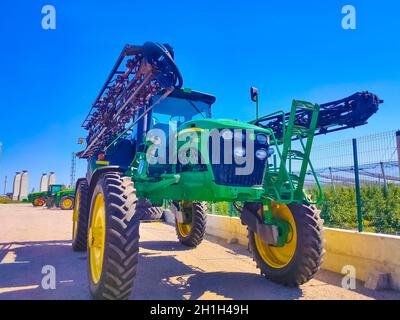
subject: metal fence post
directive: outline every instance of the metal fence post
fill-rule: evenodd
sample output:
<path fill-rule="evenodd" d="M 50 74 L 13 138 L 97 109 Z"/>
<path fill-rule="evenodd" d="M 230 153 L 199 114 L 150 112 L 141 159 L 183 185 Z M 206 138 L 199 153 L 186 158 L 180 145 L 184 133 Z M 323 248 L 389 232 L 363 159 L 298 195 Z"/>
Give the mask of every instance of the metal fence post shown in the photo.
<path fill-rule="evenodd" d="M 400 178 L 400 130 L 396 131 L 396 142 L 397 150 L 398 162 L 399 176 Z"/>
<path fill-rule="evenodd" d="M 353 151 L 354 165 L 355 181 L 356 195 L 357 209 L 358 227 L 358 231 L 361 232 L 363 231 L 362 205 L 361 198 L 360 184 L 359 175 L 358 154 L 357 151 L 357 141 L 356 139 L 352 139 Z"/>
<path fill-rule="evenodd" d="M 333 176 L 332 169 L 333 168 L 329 167 L 330 176 L 331 184 L 333 191 L 336 192 L 336 190 Z"/>
<path fill-rule="evenodd" d="M 388 192 L 388 187 L 386 177 L 384 166 L 383 162 L 380 162 L 382 176 L 383 180 L 384 188 L 384 193 L 385 197 L 387 196 Z"/>

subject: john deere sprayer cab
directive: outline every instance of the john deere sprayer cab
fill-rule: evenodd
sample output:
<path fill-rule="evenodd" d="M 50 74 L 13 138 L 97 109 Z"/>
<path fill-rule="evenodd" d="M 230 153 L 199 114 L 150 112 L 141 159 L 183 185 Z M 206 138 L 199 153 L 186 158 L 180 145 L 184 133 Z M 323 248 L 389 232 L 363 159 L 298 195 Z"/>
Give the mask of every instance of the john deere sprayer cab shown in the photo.
<path fill-rule="evenodd" d="M 88 131 L 85 149 L 77 155 L 88 160 L 87 176 L 78 180 L 76 190 L 76 203 L 73 216 L 73 250 L 88 250 L 87 268 L 90 292 L 95 299 L 125 299 L 129 297 L 135 279 L 139 248 L 139 225 L 143 216 L 167 202 L 176 218 L 177 239 L 186 246 L 195 247 L 203 240 L 207 217 L 207 202 L 230 201 L 241 213 L 241 221 L 248 227 L 249 247 L 262 274 L 268 279 L 289 286 L 297 286 L 311 279 L 319 269 L 323 254 L 322 223 L 314 204 L 322 199 L 321 190 L 309 159 L 314 134 L 364 124 L 369 116 L 356 123 L 350 121 L 355 110 L 370 110 L 370 115 L 377 111 L 380 101 L 375 95 L 366 92 L 332 103 L 322 111 L 320 105 L 294 100 L 290 113 L 278 112 L 255 120 L 250 123 L 227 119 L 211 119 L 211 107 L 215 100 L 213 96 L 182 88 L 183 80 L 174 61 L 173 49 L 169 46 L 149 42 L 141 46 L 126 45 L 100 92 L 83 124 L 83 128 Z M 306 174 L 313 176 L 320 193 L 313 199 L 303 191 Z M 253 89 L 252 98 L 258 102 L 257 94 Z"/>
<path fill-rule="evenodd" d="M 59 184 L 48 185 L 48 190 L 41 192 L 35 192 L 28 195 L 28 200 L 35 206 L 42 206 L 46 205 L 49 208 L 55 207 L 60 208 L 64 210 L 69 210 L 73 208 L 74 204 L 75 190 L 73 189 L 67 189 L 65 185 Z"/>

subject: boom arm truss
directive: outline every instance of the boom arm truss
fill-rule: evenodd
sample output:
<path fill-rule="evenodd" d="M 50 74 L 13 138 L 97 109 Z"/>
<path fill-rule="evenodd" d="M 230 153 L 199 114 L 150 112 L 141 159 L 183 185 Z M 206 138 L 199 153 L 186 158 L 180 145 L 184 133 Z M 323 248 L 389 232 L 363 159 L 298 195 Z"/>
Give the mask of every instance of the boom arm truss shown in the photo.
<path fill-rule="evenodd" d="M 352 128 L 366 124 L 369 118 L 378 111 L 379 104 L 384 103 L 374 93 L 367 92 L 358 92 L 346 98 L 328 103 L 320 104 L 320 109 L 317 122 L 315 135 L 325 134 L 331 132 Z M 262 117 L 258 119 L 251 121 L 251 123 L 264 128 L 269 128 L 273 130 L 276 138 L 279 140 L 283 140 L 284 131 L 289 121 L 290 113 L 285 113 L 276 113 Z M 312 112 L 304 109 L 296 111 L 294 123 L 295 125 L 307 127 L 310 123 Z"/>
<path fill-rule="evenodd" d="M 117 137 L 125 132 L 130 123 L 134 122 L 139 110 L 153 108 L 149 104 L 152 97 L 158 95 L 162 96 L 153 106 L 169 95 L 176 88 L 180 88 L 183 81 L 179 71 L 173 60 L 173 52 L 171 46 L 150 42 L 146 42 L 143 46 L 127 45 L 124 48 L 83 123 L 82 127 L 89 132 L 86 138 L 87 147 L 83 151 L 77 154 L 80 158 L 89 158 L 102 150 Z"/>

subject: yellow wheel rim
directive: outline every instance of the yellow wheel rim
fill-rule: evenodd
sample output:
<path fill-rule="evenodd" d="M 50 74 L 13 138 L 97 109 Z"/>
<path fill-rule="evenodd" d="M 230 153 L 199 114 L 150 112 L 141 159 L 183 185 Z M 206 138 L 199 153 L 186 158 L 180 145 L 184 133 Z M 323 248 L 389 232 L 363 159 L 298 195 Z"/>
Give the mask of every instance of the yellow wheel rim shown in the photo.
<path fill-rule="evenodd" d="M 76 238 L 78 222 L 79 213 L 80 195 L 81 194 L 77 193 L 75 201 L 75 206 L 73 212 L 72 218 L 73 222 L 73 239 L 75 239 Z"/>
<path fill-rule="evenodd" d="M 73 201 L 71 199 L 67 198 L 68 199 L 64 199 L 62 203 L 63 208 L 69 209 L 72 208 L 73 204 Z"/>
<path fill-rule="evenodd" d="M 34 204 L 37 206 L 41 206 L 45 203 L 44 202 L 41 198 L 38 198 L 34 199 Z"/>
<path fill-rule="evenodd" d="M 105 210 L 105 205 L 104 198 L 103 194 L 99 193 L 96 197 L 93 209 L 91 223 L 89 230 L 88 242 L 89 249 L 90 267 L 92 280 L 96 285 L 99 281 L 101 276 L 104 255 L 106 219 Z"/>
<path fill-rule="evenodd" d="M 191 230 L 191 226 L 190 224 L 186 224 L 177 222 L 177 224 L 178 230 L 181 236 L 183 237 L 187 237 L 189 234 Z"/>
<path fill-rule="evenodd" d="M 190 234 L 191 228 L 191 224 L 189 224 L 181 223 L 177 222 L 177 227 L 179 232 L 182 237 L 186 237 Z M 180 202 L 181 211 L 182 210 L 189 210 L 191 211 L 193 206 L 192 202 L 184 200 Z"/>
<path fill-rule="evenodd" d="M 280 247 L 276 247 L 266 244 L 258 235 L 254 233 L 255 245 L 258 253 L 265 263 L 271 267 L 277 269 L 282 268 L 288 265 L 292 259 L 296 251 L 297 241 L 297 235 L 295 221 L 289 207 L 281 203 L 277 203 L 273 202 L 271 210 L 272 212 L 272 217 L 283 220 L 290 224 L 290 230 L 288 236 L 288 242 L 284 246 Z"/>

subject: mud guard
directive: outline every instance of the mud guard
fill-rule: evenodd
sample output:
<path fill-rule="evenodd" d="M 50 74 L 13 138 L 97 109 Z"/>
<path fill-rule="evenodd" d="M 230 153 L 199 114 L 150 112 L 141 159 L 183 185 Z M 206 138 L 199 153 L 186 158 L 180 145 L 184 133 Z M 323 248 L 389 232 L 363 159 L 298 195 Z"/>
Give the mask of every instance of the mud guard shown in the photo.
<path fill-rule="evenodd" d="M 279 232 L 276 226 L 271 224 L 264 224 L 260 217 L 256 213 L 249 210 L 244 207 L 240 217 L 242 223 L 248 227 L 251 231 L 255 233 L 266 243 L 270 245 L 276 245 L 278 242 Z"/>

